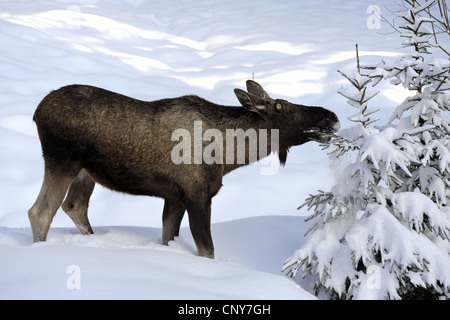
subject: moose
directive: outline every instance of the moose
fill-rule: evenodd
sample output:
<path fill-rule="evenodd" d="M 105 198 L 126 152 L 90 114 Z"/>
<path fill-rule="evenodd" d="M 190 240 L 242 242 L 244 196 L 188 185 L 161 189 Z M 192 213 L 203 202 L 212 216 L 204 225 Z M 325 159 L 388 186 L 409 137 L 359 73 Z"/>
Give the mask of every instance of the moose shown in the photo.
<path fill-rule="evenodd" d="M 272 151 L 277 152 L 281 164 L 285 164 L 289 148 L 311 141 L 326 141 L 340 126 L 338 118 L 334 113 L 323 108 L 294 104 L 282 99 L 272 99 L 257 82 L 250 80 L 246 81 L 247 91 L 235 88 L 234 93 L 243 107 L 217 105 L 197 96 L 191 95 L 148 102 L 135 99 L 97 87 L 85 85 L 69 85 L 49 93 L 38 105 L 33 118 L 36 123 L 45 165 L 43 183 L 36 201 L 28 212 L 34 242 L 45 241 L 53 218 L 60 206 L 72 220 L 81 234 L 94 234 L 88 219 L 88 204 L 96 182 L 110 189 L 129 194 L 155 196 L 165 199 L 162 217 L 162 242 L 165 246 L 178 235 L 184 212 L 188 211 L 189 225 L 199 256 L 214 258 L 214 248 L 210 229 L 211 201 L 221 188 L 224 175 L 237 168 L 268 156 Z M 259 135 L 260 129 L 277 130 L 279 140 L 275 146 L 268 138 L 266 151 L 257 154 L 257 159 L 249 159 L 249 149 L 243 162 L 217 161 L 213 163 L 175 163 L 171 156 L 178 141 L 174 141 L 172 134 L 176 129 L 184 129 L 192 133 L 195 129 L 192 123 L 201 121 L 201 130 L 215 129 L 226 134 L 227 129 L 255 130 Z M 217 141 L 223 157 L 229 159 L 226 148 Z M 250 148 L 247 140 L 244 148 Z M 194 157 L 195 149 L 190 156 Z"/>

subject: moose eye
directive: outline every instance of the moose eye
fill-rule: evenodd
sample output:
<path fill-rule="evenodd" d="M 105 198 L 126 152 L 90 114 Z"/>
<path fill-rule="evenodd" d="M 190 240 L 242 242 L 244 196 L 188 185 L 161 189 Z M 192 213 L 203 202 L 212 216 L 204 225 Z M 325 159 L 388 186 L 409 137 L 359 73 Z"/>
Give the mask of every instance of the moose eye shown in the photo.
<path fill-rule="evenodd" d="M 283 108 L 283 106 L 278 100 L 276 103 L 276 110 L 279 112 L 281 112 Z"/>
<path fill-rule="evenodd" d="M 290 116 L 294 114 L 293 113 L 292 111 L 288 111 L 287 114 L 288 115 Z"/>

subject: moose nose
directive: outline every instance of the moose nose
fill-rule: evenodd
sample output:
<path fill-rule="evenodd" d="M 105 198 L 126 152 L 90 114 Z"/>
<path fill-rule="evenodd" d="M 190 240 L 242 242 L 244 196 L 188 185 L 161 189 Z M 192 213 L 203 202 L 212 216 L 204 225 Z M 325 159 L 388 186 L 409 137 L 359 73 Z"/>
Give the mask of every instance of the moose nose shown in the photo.
<path fill-rule="evenodd" d="M 341 125 L 339 121 L 338 121 L 333 125 L 332 130 L 333 128 L 334 132 L 338 132 L 340 129 Z"/>

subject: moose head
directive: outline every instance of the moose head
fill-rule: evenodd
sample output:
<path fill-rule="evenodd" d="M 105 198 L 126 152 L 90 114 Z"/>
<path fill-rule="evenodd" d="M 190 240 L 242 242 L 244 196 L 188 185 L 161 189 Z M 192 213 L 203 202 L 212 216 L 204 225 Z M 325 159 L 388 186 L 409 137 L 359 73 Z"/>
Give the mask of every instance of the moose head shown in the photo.
<path fill-rule="evenodd" d="M 234 91 L 240 103 L 249 111 L 254 112 L 267 122 L 269 123 L 271 127 L 279 129 L 280 139 L 280 150 L 279 155 L 281 164 L 285 164 L 288 150 L 292 146 L 300 145 L 309 141 L 327 142 L 334 133 L 340 129 L 340 123 L 336 114 L 322 107 L 308 106 L 292 103 L 283 99 L 273 99 L 269 95 L 258 83 L 252 80 L 246 81 L 247 91 L 236 89 Z"/>

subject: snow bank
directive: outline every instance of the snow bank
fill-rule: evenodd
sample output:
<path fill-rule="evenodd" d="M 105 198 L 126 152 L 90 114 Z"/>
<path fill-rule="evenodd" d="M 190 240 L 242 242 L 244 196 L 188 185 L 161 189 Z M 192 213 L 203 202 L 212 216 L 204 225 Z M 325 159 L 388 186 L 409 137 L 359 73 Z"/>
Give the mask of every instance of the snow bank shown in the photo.
<path fill-rule="evenodd" d="M 251 218 L 213 225 L 216 247 L 216 260 L 197 257 L 195 246 L 187 228 L 183 228 L 180 236 L 167 247 L 160 245 L 161 229 L 141 227 L 94 227 L 95 235 L 81 236 L 75 228 L 52 228 L 46 243 L 31 244 L 30 228 L 0 228 L 0 250 L 2 257 L 0 268 L 0 299 L 274 299 L 315 299 L 279 272 L 279 266 L 275 261 L 281 261 L 293 250 L 292 243 L 298 243 L 303 222 L 301 217 L 278 216 Z"/>

